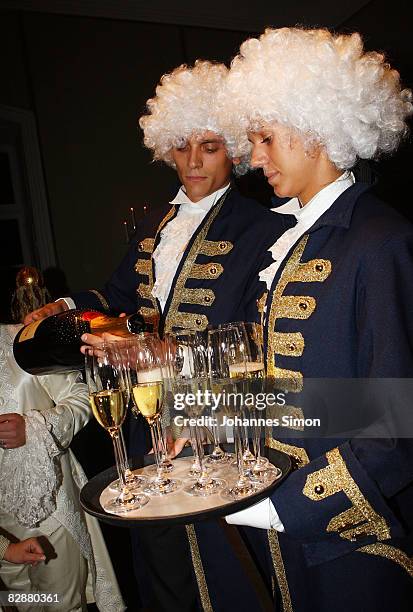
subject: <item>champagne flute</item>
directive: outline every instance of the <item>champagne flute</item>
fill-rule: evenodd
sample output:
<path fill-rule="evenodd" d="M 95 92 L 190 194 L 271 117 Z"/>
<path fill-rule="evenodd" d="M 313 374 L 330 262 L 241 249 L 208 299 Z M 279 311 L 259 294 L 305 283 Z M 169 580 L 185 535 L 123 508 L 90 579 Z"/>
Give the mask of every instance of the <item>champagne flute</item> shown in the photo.
<path fill-rule="evenodd" d="M 235 326 L 228 325 L 224 328 L 209 331 L 209 348 L 210 356 L 214 355 L 214 368 L 210 370 L 211 386 L 214 391 L 214 384 L 219 388 L 221 392 L 226 391 L 226 398 L 230 392 L 234 403 L 229 407 L 233 417 L 237 417 L 240 410 L 237 405 L 238 398 L 243 396 L 245 389 L 247 377 L 246 356 L 246 346 Z M 245 473 L 243 458 L 242 429 L 244 425 L 239 425 L 236 420 L 234 427 L 235 449 L 238 472 L 238 478 L 235 484 L 223 491 L 222 496 L 231 499 L 240 499 L 250 494 L 256 490 L 255 484 L 249 480 Z"/>
<path fill-rule="evenodd" d="M 106 510 L 113 513 L 124 513 L 141 508 L 150 500 L 145 494 L 133 494 L 126 483 L 120 437 L 120 428 L 125 418 L 127 405 L 127 387 L 124 373 L 111 362 L 103 346 L 87 347 L 85 354 L 85 369 L 91 407 L 94 415 L 101 426 L 107 430 L 111 437 L 113 444 L 117 470 L 121 489 L 119 495 L 107 505 Z"/>
<path fill-rule="evenodd" d="M 171 343 L 174 347 L 174 357 L 175 388 L 184 398 L 189 394 L 197 396 L 197 405 L 187 405 L 187 414 L 190 418 L 202 416 L 204 405 L 197 391 L 205 393 L 207 380 L 207 372 L 204 347 L 201 339 L 197 333 L 182 331 L 174 334 Z M 216 493 L 226 485 L 225 481 L 210 476 L 204 461 L 204 451 L 202 437 L 202 428 L 197 425 L 191 431 L 193 438 L 192 445 L 196 448 L 194 464 L 191 469 L 198 476 L 195 482 L 184 489 L 189 495 L 205 497 Z"/>
<path fill-rule="evenodd" d="M 129 369 L 129 340 L 121 339 L 117 341 L 103 343 L 103 348 L 106 352 L 110 361 L 116 368 L 120 369 L 125 381 L 127 400 L 127 407 L 130 403 L 130 387 L 127 382 Z M 141 489 L 143 485 L 147 483 L 147 478 L 142 475 L 135 474 L 131 471 L 127 455 L 127 451 L 122 429 L 120 426 L 120 439 L 122 454 L 121 462 L 123 463 L 126 482 L 129 488 L 133 491 L 136 489 Z M 116 481 L 110 487 L 117 492 L 121 489 L 121 483 Z"/>
<path fill-rule="evenodd" d="M 157 470 L 156 478 L 151 479 L 145 491 L 153 495 L 164 495 L 176 491 L 181 485 L 180 481 L 167 477 L 162 468 L 162 458 L 161 453 L 162 445 L 160 425 L 161 412 L 164 398 L 164 388 L 162 368 L 160 356 L 162 349 L 159 338 L 143 336 L 130 341 L 132 347 L 130 369 L 135 371 L 136 375 L 135 379 L 129 378 L 132 382 L 131 392 L 134 403 L 137 409 L 148 422 L 150 429 Z"/>
<path fill-rule="evenodd" d="M 212 327 L 207 333 L 206 344 L 206 353 L 208 369 L 208 386 L 211 392 L 216 395 L 225 390 L 224 380 L 222 377 L 221 359 L 219 343 L 219 338 Z M 220 445 L 218 420 L 219 408 L 215 408 L 216 418 L 212 418 L 211 427 L 213 438 L 214 447 L 212 452 L 207 457 L 208 462 L 212 465 L 219 465 L 226 464 L 232 461 L 234 457 L 232 453 L 228 453 L 223 450 Z"/>

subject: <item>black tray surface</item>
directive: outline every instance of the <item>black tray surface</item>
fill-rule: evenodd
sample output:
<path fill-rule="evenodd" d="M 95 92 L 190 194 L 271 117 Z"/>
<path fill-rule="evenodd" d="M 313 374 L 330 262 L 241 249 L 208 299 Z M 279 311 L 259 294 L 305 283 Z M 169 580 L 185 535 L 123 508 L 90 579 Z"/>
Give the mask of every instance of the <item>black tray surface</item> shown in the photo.
<path fill-rule="evenodd" d="M 177 524 L 189 524 L 199 521 L 222 517 L 241 510 L 269 496 L 275 488 L 279 486 L 291 470 L 291 461 L 288 455 L 274 449 L 266 448 L 266 455 L 271 463 L 279 468 L 282 472 L 281 477 L 260 490 L 241 500 L 231 501 L 224 498 L 218 493 L 208 497 L 194 497 L 189 495 L 182 490 L 160 497 L 151 497 L 147 505 L 142 508 L 123 515 L 117 515 L 106 512 L 101 505 L 101 497 L 108 496 L 105 490 L 111 482 L 117 479 L 116 467 L 110 468 L 92 478 L 81 490 L 80 499 L 82 507 L 86 512 L 104 522 L 114 525 L 128 527 L 135 527 L 139 525 L 152 525 L 161 526 Z M 185 448 L 178 459 L 173 460 L 177 468 L 169 475 L 180 479 L 185 486 L 191 482 L 191 478 L 186 475 L 192 460 L 191 449 Z M 153 464 L 153 455 L 146 455 L 143 459 L 132 461 L 132 468 L 137 472 L 152 477 L 154 473 L 148 473 L 148 467 L 141 467 Z M 236 469 L 225 466 L 213 472 L 212 476 L 223 478 L 230 484 L 236 481 L 237 474 Z M 231 445 L 226 445 L 226 450 L 231 451 Z"/>

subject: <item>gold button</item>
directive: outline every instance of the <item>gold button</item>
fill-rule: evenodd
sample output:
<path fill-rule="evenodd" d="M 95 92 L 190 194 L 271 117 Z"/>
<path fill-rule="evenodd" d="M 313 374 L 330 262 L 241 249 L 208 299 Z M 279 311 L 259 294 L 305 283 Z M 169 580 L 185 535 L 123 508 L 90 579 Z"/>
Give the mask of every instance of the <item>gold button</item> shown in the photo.
<path fill-rule="evenodd" d="M 308 306 L 309 305 L 305 302 L 300 302 L 299 304 L 299 308 L 302 310 L 306 310 Z"/>
<path fill-rule="evenodd" d="M 296 344 L 294 343 L 290 343 L 288 346 L 289 350 L 292 352 L 296 350 Z"/>
<path fill-rule="evenodd" d="M 200 318 L 197 318 L 196 321 L 195 321 L 198 326 L 201 325 L 202 321 Z"/>
<path fill-rule="evenodd" d="M 319 484 L 314 487 L 314 490 L 317 495 L 321 495 L 323 494 L 325 490 L 323 485 Z"/>
<path fill-rule="evenodd" d="M 211 266 L 209 270 L 210 274 L 212 275 L 216 275 L 217 273 L 217 267 L 215 266 Z"/>
<path fill-rule="evenodd" d="M 315 271 L 322 272 L 324 269 L 324 264 L 316 264 L 315 269 L 317 270 Z"/>
<path fill-rule="evenodd" d="M 219 245 L 219 249 L 223 251 L 225 250 L 227 246 L 226 242 L 220 242 Z"/>
<path fill-rule="evenodd" d="M 205 296 L 204 298 L 204 302 L 207 303 L 208 303 L 212 300 L 211 299 L 209 296 Z"/>

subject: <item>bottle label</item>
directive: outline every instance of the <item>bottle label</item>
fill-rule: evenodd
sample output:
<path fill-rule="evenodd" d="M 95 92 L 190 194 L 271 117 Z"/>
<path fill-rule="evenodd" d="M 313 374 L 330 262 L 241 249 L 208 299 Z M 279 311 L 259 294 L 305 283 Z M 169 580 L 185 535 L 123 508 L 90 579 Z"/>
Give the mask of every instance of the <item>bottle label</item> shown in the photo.
<path fill-rule="evenodd" d="M 32 323 L 31 323 L 24 328 L 23 329 L 19 337 L 18 341 L 19 343 L 33 338 L 35 334 L 35 332 L 37 328 L 42 321 L 42 319 L 39 320 Z"/>

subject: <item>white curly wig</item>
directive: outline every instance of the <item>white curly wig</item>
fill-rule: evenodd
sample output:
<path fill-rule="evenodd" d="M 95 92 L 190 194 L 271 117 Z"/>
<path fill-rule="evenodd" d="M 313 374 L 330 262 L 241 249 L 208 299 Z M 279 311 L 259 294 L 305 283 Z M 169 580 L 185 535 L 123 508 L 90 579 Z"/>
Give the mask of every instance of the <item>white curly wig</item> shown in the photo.
<path fill-rule="evenodd" d="M 144 145 L 152 150 L 154 160 L 161 160 L 175 168 L 171 155 L 171 148 L 182 146 L 188 138 L 195 134 L 200 136 L 207 131 L 212 131 L 223 137 L 229 157 L 234 159 L 235 155 L 237 128 L 235 132 L 232 122 L 226 120 L 224 128 L 223 113 L 227 110 L 222 94 L 223 86 L 228 74 L 228 68 L 223 64 L 198 60 L 192 68 L 184 64 L 171 72 L 163 75 L 156 89 L 156 96 L 147 101 L 148 114 L 143 115 L 138 122 L 144 133 Z M 241 163 L 233 167 L 237 174 L 243 174 L 248 168 L 248 162 L 241 160 Z"/>
<path fill-rule="evenodd" d="M 246 41 L 240 46 L 240 54 L 234 58 L 226 83 L 227 119 L 237 131 L 236 155 L 245 155 L 251 149 L 246 137 L 246 130 L 256 130 L 266 124 L 280 123 L 298 132 L 305 142 L 323 144 L 329 158 L 338 168 L 345 169 L 352 167 L 358 158 L 370 159 L 394 150 L 407 132 L 406 118 L 412 111 L 411 90 L 401 89 L 399 73 L 387 64 L 383 55 L 375 52 L 364 52 L 360 34 L 336 35 L 324 29 L 281 28 L 267 30 L 257 39 L 253 38 Z"/>

